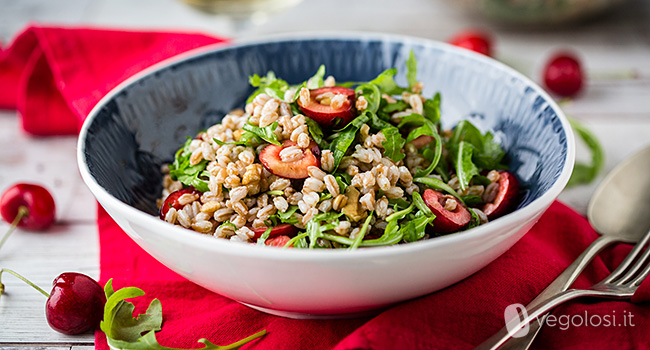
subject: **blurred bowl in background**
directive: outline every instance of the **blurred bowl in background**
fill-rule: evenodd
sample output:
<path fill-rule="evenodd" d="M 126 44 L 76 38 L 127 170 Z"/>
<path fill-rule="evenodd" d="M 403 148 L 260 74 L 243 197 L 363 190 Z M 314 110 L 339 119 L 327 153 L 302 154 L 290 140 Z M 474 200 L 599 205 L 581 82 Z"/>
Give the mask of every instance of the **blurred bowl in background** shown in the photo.
<path fill-rule="evenodd" d="M 453 2 L 470 11 L 479 14 L 496 21 L 511 24 L 529 25 L 566 24 L 586 19 L 603 13 L 606 11 L 627 1 L 628 0 L 453 0 Z"/>

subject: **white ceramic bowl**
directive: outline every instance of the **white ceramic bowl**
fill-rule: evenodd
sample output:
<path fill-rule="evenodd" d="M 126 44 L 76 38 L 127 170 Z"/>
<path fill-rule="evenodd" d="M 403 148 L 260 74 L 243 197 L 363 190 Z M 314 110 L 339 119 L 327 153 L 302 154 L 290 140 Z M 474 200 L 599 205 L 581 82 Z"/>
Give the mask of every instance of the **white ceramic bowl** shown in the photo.
<path fill-rule="evenodd" d="M 188 279 L 210 290 L 258 309 L 290 317 L 336 317 L 357 314 L 430 293 L 462 280 L 487 265 L 517 242 L 538 219 L 567 184 L 574 161 L 574 141 L 568 122 L 558 107 L 544 91 L 519 73 L 491 59 L 441 43 L 416 38 L 375 34 L 334 34 L 314 36 L 268 39 L 231 45 L 202 48 L 158 64 L 126 81 L 100 101 L 87 118 L 79 138 L 78 161 L 82 177 L 99 202 L 133 240 L 159 261 Z M 269 68 L 292 83 L 304 80 L 322 63 L 340 80 L 367 80 L 386 68 L 395 66 L 401 69 L 412 48 L 419 60 L 419 79 L 425 83 L 425 95 L 442 92 L 443 124 L 449 127 L 462 118 L 469 118 L 482 129 L 494 131 L 506 150 L 511 167 L 525 187 L 517 210 L 488 224 L 463 232 L 414 243 L 352 251 L 283 249 L 234 243 L 170 225 L 156 217 L 154 202 L 161 189 L 158 168 L 162 162 L 169 161 L 185 137 L 214 122 L 230 109 L 241 106 L 251 89 L 247 84 L 247 76 L 253 73 L 264 74 Z M 404 80 L 403 71 L 397 78 Z"/>

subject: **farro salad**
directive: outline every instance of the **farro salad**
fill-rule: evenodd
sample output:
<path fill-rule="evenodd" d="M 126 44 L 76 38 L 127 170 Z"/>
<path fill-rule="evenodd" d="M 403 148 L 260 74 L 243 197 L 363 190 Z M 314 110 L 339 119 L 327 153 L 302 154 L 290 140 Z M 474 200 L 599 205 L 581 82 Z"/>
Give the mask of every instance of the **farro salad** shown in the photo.
<path fill-rule="evenodd" d="M 215 237 L 261 245 L 301 248 L 349 248 L 381 246 L 412 242 L 461 231 L 483 224 L 511 210 L 517 202 L 518 180 L 502 163 L 504 152 L 490 132 L 482 133 L 467 120 L 459 122 L 453 130 L 441 130 L 440 93 L 428 98 L 422 95 L 423 84 L 416 79 L 417 63 L 412 52 L 406 64 L 408 87 L 399 87 L 395 81 L 396 68 L 386 70 L 371 81 L 338 83 L 332 75 L 325 78 L 325 67 L 321 66 L 313 76 L 301 84 L 291 85 L 269 72 L 264 76 L 252 75 L 248 81 L 256 89 L 248 99 L 244 110 L 231 111 L 217 124 L 188 139 L 176 154 L 173 163 L 164 166 L 163 194 L 158 203 L 162 220 Z"/>

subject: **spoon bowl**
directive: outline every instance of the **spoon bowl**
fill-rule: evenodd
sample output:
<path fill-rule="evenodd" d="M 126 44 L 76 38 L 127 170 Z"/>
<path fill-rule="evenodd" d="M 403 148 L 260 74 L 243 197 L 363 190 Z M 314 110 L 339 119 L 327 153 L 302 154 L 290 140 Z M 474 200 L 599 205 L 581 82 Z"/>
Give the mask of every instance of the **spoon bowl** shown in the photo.
<path fill-rule="evenodd" d="M 590 200 L 587 213 L 589 221 L 596 231 L 603 235 L 612 236 L 623 242 L 637 242 L 650 228 L 650 215 L 647 214 L 650 207 L 650 184 L 648 180 L 650 172 L 650 147 L 646 147 L 621 163 L 603 179 Z"/>

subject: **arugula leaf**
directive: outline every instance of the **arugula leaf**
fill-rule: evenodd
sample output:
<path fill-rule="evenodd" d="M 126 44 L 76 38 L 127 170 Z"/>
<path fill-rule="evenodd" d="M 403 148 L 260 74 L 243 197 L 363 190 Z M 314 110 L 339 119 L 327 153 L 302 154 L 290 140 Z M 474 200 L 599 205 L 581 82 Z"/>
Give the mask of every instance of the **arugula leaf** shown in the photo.
<path fill-rule="evenodd" d="M 270 234 L 273 229 L 273 227 L 267 227 L 267 228 L 257 240 L 257 245 L 261 245 L 263 246 L 268 238 L 269 238 Z"/>
<path fill-rule="evenodd" d="M 286 211 L 284 212 L 279 212 L 279 211 L 275 214 L 268 217 L 272 220 L 279 219 L 280 222 L 288 224 L 294 225 L 298 223 L 298 219 L 293 215 L 297 210 L 298 206 L 294 205 L 290 205 Z"/>
<path fill-rule="evenodd" d="M 414 53 L 411 49 L 409 56 L 409 57 L 406 62 L 407 73 L 406 74 L 407 80 L 410 88 L 412 88 L 417 82 L 417 77 L 416 79 L 417 71 L 417 61 L 415 57 Z"/>
<path fill-rule="evenodd" d="M 275 122 L 270 125 L 263 127 L 256 126 L 248 123 L 244 124 L 243 129 L 270 143 L 277 145 L 282 145 L 278 140 L 276 135 L 274 131 L 278 128 L 278 122 Z"/>
<path fill-rule="evenodd" d="M 402 100 L 397 100 L 396 102 L 392 103 L 388 103 L 384 106 L 381 109 L 382 112 L 389 114 L 395 112 L 402 111 L 409 107 L 409 104 Z"/>
<path fill-rule="evenodd" d="M 371 211 L 366 219 L 364 223 L 354 240 L 352 244 L 349 248 L 351 250 L 357 249 L 361 243 L 361 242 L 365 236 L 366 232 L 368 231 L 369 225 L 371 220 L 374 215 L 374 211 Z"/>
<path fill-rule="evenodd" d="M 414 191 L 412 195 L 412 200 L 415 205 L 424 215 L 429 216 L 427 217 L 433 216 L 435 217 L 431 210 L 426 204 L 419 193 L 415 191 Z"/>
<path fill-rule="evenodd" d="M 481 197 L 482 196 L 474 195 L 469 195 L 465 196 L 462 196 L 462 198 L 466 205 L 472 207 L 476 206 L 484 202 L 483 201 Z"/>
<path fill-rule="evenodd" d="M 185 350 L 174 348 L 166 347 L 159 344 L 155 336 L 155 332 L 161 330 L 163 316 L 161 302 L 157 299 L 152 300 L 145 313 L 134 318 L 133 313 L 135 308 L 133 304 L 124 300 L 145 295 L 144 291 L 135 287 L 128 287 L 114 291 L 112 287 L 112 278 L 106 284 L 104 289 L 107 299 L 104 309 L 104 317 L 100 324 L 100 328 L 106 335 L 108 344 L 112 349 L 131 350 Z M 218 346 L 205 339 L 197 341 L 205 345 L 200 350 L 220 350 L 235 349 L 267 333 L 265 329 L 237 342 L 224 346 Z"/>
<path fill-rule="evenodd" d="M 378 76 L 369 82 L 369 83 L 377 85 L 382 93 L 384 93 L 390 96 L 394 95 L 398 95 L 407 90 L 407 89 L 398 86 L 394 80 L 394 76 L 398 73 L 396 68 L 392 68 L 386 70 L 378 75 Z"/>
<path fill-rule="evenodd" d="M 318 123 L 309 117 L 305 117 L 305 122 L 308 127 L 309 133 L 314 141 L 316 142 L 321 149 L 326 149 L 329 145 L 324 139 L 324 134 Z"/>
<path fill-rule="evenodd" d="M 306 87 L 309 89 L 314 89 L 319 88 L 323 86 L 323 80 L 325 73 L 325 65 L 320 65 L 320 66 L 317 71 L 312 77 L 308 79 L 306 83 Z"/>
<path fill-rule="evenodd" d="M 439 122 L 441 118 L 440 106 L 441 98 L 440 93 L 436 93 L 432 99 L 427 99 L 424 103 L 423 107 L 424 111 L 424 115 L 435 124 Z"/>
<path fill-rule="evenodd" d="M 273 71 L 269 71 L 265 77 L 260 77 L 259 75 L 255 74 L 249 77 L 249 83 L 254 87 L 258 88 L 247 99 L 246 103 L 250 103 L 256 96 L 262 93 L 265 93 L 272 97 L 274 97 L 283 100 L 284 98 L 284 94 L 289 88 L 289 84 L 285 81 L 277 78 Z"/>
<path fill-rule="evenodd" d="M 385 128 L 381 131 L 385 137 L 387 139 L 381 143 L 384 148 L 384 156 L 388 157 L 397 163 L 405 157 L 405 155 L 403 151 L 403 147 L 406 142 L 400 133 L 398 128 L 390 126 L 392 127 Z"/>
<path fill-rule="evenodd" d="M 591 152 L 591 164 L 576 162 L 574 166 L 573 172 L 570 178 L 567 186 L 573 186 L 581 184 L 587 184 L 592 182 L 596 178 L 603 168 L 604 162 L 604 152 L 596 136 L 592 133 L 583 125 L 575 119 L 571 118 L 568 118 L 573 129 L 582 140 Z"/>
<path fill-rule="evenodd" d="M 312 249 L 316 247 L 318 238 L 322 238 L 325 231 L 332 230 L 337 226 L 339 222 L 338 218 L 344 214 L 339 212 L 333 211 L 328 212 L 319 214 L 314 216 L 307 224 L 306 231 L 308 235 L 307 236 L 309 239 L 309 249 Z"/>
<path fill-rule="evenodd" d="M 457 153 L 455 156 L 455 162 L 456 174 L 459 181 L 460 189 L 465 190 L 469 185 L 469 183 L 473 176 L 478 175 L 479 171 L 475 164 L 472 161 L 472 155 L 474 148 L 469 142 L 461 141 L 459 145 Z"/>
<path fill-rule="evenodd" d="M 338 174 L 334 174 L 335 180 L 337 181 L 339 188 L 339 192 L 341 193 L 345 193 L 345 191 L 351 182 L 351 177 L 349 174 L 345 173 L 340 173 Z"/>
<path fill-rule="evenodd" d="M 370 117 L 369 113 L 363 113 L 350 122 L 344 129 L 339 132 L 337 136 L 330 145 L 330 150 L 332 151 L 335 163 L 332 172 L 334 172 L 338 167 L 341 161 L 354 141 L 360 126 L 369 121 Z"/>
<path fill-rule="evenodd" d="M 457 192 L 444 182 L 434 177 L 417 177 L 413 179 L 413 182 L 421 183 L 438 190 L 446 192 L 450 194 L 461 201 L 461 203 L 466 204 L 463 200 L 458 194 Z"/>
<path fill-rule="evenodd" d="M 369 83 L 365 83 L 358 86 L 355 90 L 356 97 L 358 98 L 362 96 L 368 101 L 368 105 L 365 111 L 368 111 L 374 114 L 378 111 L 381 99 L 381 92 L 376 84 Z"/>
<path fill-rule="evenodd" d="M 472 123 L 467 120 L 463 120 L 458 123 L 451 138 L 448 143 L 448 147 L 452 153 L 456 153 L 458 147 L 461 141 L 469 142 L 474 148 L 472 159 L 479 168 L 486 169 L 502 168 L 500 163 L 505 154 L 500 145 L 495 141 L 491 132 L 487 132 L 484 136 Z"/>
<path fill-rule="evenodd" d="M 192 139 L 188 137 L 183 147 L 177 151 L 174 161 L 169 167 L 172 179 L 179 181 L 187 186 L 192 186 L 201 192 L 205 192 L 209 191 L 208 183 L 207 181 L 208 177 L 205 176 L 204 171 L 207 167 L 208 161 L 204 160 L 194 165 L 190 165 L 190 158 L 192 153 L 189 148 L 192 141 Z"/>
<path fill-rule="evenodd" d="M 426 233 L 426 227 L 435 220 L 435 216 L 431 217 L 428 217 L 422 214 L 422 212 L 418 212 L 415 216 L 404 225 L 402 227 L 400 230 L 403 236 L 404 241 L 409 242 L 414 242 L 419 240 L 423 238 Z"/>
<path fill-rule="evenodd" d="M 421 136 L 430 136 L 434 138 L 435 142 L 433 151 L 427 148 L 424 149 L 425 158 L 431 162 L 428 167 L 424 169 L 417 169 L 415 176 L 418 177 L 428 176 L 439 164 L 442 154 L 442 140 L 438 133 L 437 128 L 434 123 L 418 114 L 412 114 L 407 117 L 406 123 L 422 123 L 421 127 L 412 130 L 407 137 L 406 142 L 408 143 Z M 401 125 L 404 120 L 402 120 Z"/>

